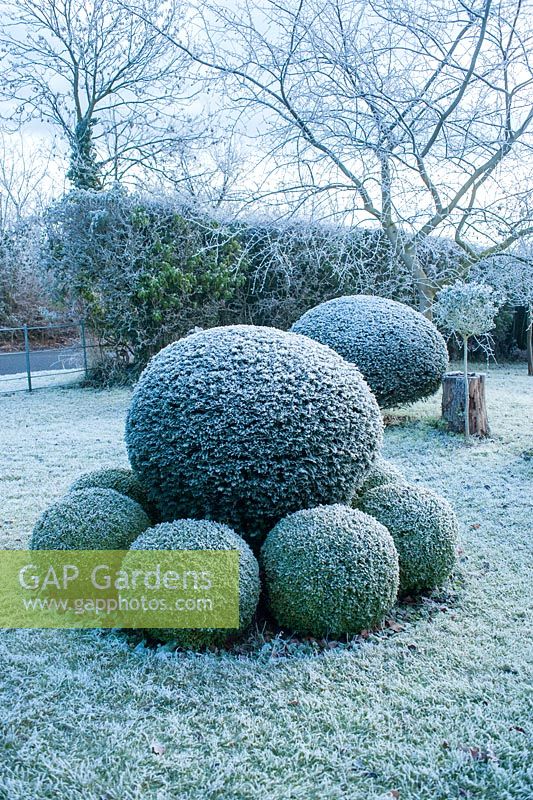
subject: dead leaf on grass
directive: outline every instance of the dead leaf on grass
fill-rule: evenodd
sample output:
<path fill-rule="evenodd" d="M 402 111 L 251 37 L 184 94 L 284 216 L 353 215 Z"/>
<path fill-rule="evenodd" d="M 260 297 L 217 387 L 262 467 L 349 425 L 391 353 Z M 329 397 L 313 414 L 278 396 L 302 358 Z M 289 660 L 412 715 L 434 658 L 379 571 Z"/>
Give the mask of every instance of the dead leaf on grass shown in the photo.
<path fill-rule="evenodd" d="M 469 755 L 473 760 L 485 763 L 494 762 L 492 763 L 497 763 L 498 759 L 491 747 L 483 747 L 463 745 L 459 749 Z"/>
<path fill-rule="evenodd" d="M 392 619 L 387 619 L 385 622 L 386 627 L 395 632 L 400 632 L 405 630 L 405 626 L 404 626 Z"/>

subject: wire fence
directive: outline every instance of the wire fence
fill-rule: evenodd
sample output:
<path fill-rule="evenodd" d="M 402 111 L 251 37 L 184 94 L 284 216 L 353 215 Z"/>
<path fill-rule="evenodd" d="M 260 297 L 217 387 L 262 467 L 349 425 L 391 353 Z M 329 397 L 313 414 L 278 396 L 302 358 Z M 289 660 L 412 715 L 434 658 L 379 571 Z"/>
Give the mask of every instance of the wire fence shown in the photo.
<path fill-rule="evenodd" d="M 26 325 L 0 328 L 0 393 L 25 390 L 31 392 L 38 388 L 54 385 L 65 385 L 88 375 L 88 349 L 84 320 L 74 322 L 45 325 Z"/>

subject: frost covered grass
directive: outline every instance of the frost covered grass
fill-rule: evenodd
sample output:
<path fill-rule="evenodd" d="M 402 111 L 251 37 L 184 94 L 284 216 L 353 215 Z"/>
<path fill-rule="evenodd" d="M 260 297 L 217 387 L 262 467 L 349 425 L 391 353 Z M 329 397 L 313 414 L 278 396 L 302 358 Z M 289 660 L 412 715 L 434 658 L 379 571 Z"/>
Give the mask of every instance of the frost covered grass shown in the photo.
<path fill-rule="evenodd" d="M 406 618 L 394 635 L 358 640 L 350 647 L 308 657 L 298 646 L 292 658 L 274 658 L 272 646 L 251 657 L 175 654 L 132 646 L 132 639 L 110 633 L 66 631 L 3 631 L 0 636 L 0 800 L 171 800 L 323 799 L 340 800 L 452 800 L 466 798 L 529 800 L 531 792 L 528 752 L 531 712 L 527 694 L 531 678 L 531 479 L 533 475 L 532 442 L 527 422 L 533 411 L 533 383 L 521 365 L 491 369 L 487 385 L 489 417 L 494 437 L 465 447 L 462 437 L 445 433 L 437 423 L 439 397 L 394 413 L 385 434 L 385 455 L 411 479 L 446 495 L 460 516 L 460 563 L 453 581 L 434 612 Z M 123 429 L 129 391 L 51 390 L 30 395 L 0 397 L 2 440 L 0 476 L 3 490 L 0 511 L 1 547 L 25 547 L 36 516 L 83 471 L 126 463 Z"/>
<path fill-rule="evenodd" d="M 81 382 L 84 375 L 83 369 L 60 369 L 43 372 L 32 372 L 32 390 L 39 390 L 45 388 L 61 388 L 67 386 L 73 386 Z M 15 373 L 13 374 L 4 374 L 0 375 L 0 396 L 14 392 L 28 392 L 27 373 Z"/>

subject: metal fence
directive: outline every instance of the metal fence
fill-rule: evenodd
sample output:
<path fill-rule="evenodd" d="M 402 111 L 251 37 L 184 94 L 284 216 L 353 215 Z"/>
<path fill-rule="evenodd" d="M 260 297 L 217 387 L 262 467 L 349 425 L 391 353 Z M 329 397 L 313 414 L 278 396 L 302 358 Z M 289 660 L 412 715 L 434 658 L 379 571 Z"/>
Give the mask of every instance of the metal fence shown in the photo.
<path fill-rule="evenodd" d="M 64 385 L 88 373 L 87 341 L 84 321 L 37 326 L 31 325 L 0 328 L 0 392 L 7 392 L 24 390 L 31 392 L 35 389 L 53 385 Z"/>

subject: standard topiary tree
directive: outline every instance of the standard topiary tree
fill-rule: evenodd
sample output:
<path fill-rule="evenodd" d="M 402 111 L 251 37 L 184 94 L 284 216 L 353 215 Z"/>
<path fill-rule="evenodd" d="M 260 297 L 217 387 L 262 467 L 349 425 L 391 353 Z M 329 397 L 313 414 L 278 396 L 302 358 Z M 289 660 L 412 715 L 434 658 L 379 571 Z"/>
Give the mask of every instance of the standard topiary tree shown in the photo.
<path fill-rule="evenodd" d="M 164 521 L 183 517 L 208 518 L 227 523 L 249 537 L 264 533 L 289 512 L 323 503 L 349 502 L 375 459 L 382 440 L 382 422 L 378 406 L 357 369 L 327 347 L 302 336 L 264 327 L 231 326 L 198 332 L 165 348 L 149 363 L 134 392 L 126 426 L 126 442 L 131 463 Z"/>
<path fill-rule="evenodd" d="M 390 484 L 372 489 L 363 496 L 359 507 L 387 527 L 393 538 L 399 555 L 400 571 L 400 590 L 402 594 L 413 594 L 438 587 L 448 578 L 454 566 L 458 529 L 457 517 L 447 501 L 429 489 L 408 485 Z"/>
<path fill-rule="evenodd" d="M 247 628 L 251 622 L 257 607 L 260 592 L 259 569 L 257 561 L 247 543 L 229 527 L 212 521 L 184 519 L 171 522 L 162 523 L 147 530 L 139 536 L 131 546 L 131 550 L 239 550 L 239 609 L 240 625 L 238 630 L 218 629 L 150 629 L 146 632 L 156 639 L 163 641 L 174 641 L 180 646 L 187 649 L 197 649 L 212 645 L 221 645 L 232 635 Z"/>
<path fill-rule="evenodd" d="M 34 527 L 30 545 L 30 549 L 41 550 L 45 549 L 58 550 L 117 550 L 126 549 L 152 523 L 140 505 L 130 498 L 111 489 L 103 489 L 91 488 L 70 492 L 64 497 L 50 506 L 40 517 Z"/>
<path fill-rule="evenodd" d="M 146 492 L 135 474 L 131 469 L 123 468 L 105 468 L 81 475 L 71 486 L 69 491 L 77 491 L 81 489 L 92 488 L 101 488 L 112 489 L 120 493 L 129 497 L 141 505 L 150 516 L 153 510 L 150 505 Z"/>
<path fill-rule="evenodd" d="M 358 490 L 356 497 L 354 499 L 354 503 L 357 503 L 360 497 L 365 493 L 371 489 L 392 483 L 405 483 L 405 478 L 398 468 L 389 461 L 380 456 L 378 456 L 368 473 L 363 483 Z"/>
<path fill-rule="evenodd" d="M 292 330 L 328 345 L 359 368 L 381 407 L 389 407 L 404 403 L 410 403 L 433 394 L 439 387 L 448 363 L 446 343 L 437 329 L 426 317 L 404 304 L 384 298 L 368 295 L 356 295 L 337 298 L 318 305 L 307 312 L 293 325 Z"/>
<path fill-rule="evenodd" d="M 441 289 L 433 306 L 434 319 L 447 331 L 461 338 L 463 345 L 463 374 L 464 380 L 463 399 L 464 431 L 467 441 L 470 434 L 470 394 L 468 368 L 468 342 L 470 337 L 486 336 L 495 326 L 495 317 L 503 299 L 498 297 L 491 286 L 474 282 L 468 283 L 458 280 L 454 284 L 445 286 Z M 481 426 L 483 435 L 488 434 L 488 423 L 485 417 Z M 484 406 L 482 410 L 485 415 L 484 392 L 478 399 L 479 405 Z"/>
<path fill-rule="evenodd" d="M 270 607 L 277 621 L 285 630 L 311 634 L 316 636 L 354 634 L 379 624 L 395 601 L 398 588 L 398 556 L 392 539 L 386 528 L 368 515 L 340 504 L 299 511 L 280 521 L 268 535 L 262 547 L 261 555 Z"/>

